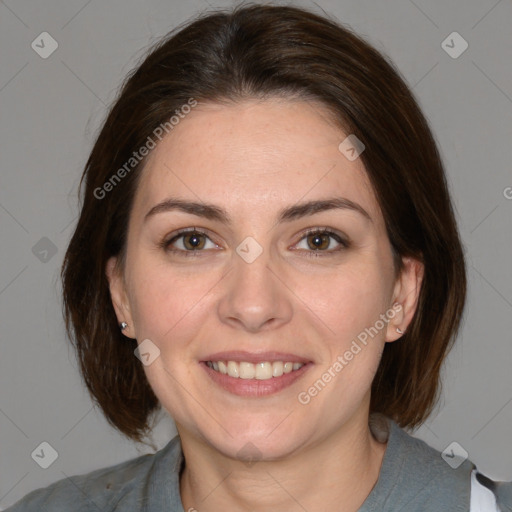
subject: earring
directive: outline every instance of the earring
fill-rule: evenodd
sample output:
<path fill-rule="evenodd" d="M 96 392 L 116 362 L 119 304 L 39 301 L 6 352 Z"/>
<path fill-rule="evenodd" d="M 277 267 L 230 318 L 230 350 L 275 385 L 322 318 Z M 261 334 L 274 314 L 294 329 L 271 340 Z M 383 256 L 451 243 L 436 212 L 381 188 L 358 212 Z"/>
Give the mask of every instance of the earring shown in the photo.
<path fill-rule="evenodd" d="M 128 326 L 129 325 L 125 322 L 121 322 L 120 324 L 120 328 L 121 330 L 125 330 Z"/>
<path fill-rule="evenodd" d="M 403 334 L 403 332 L 400 328 L 396 328 L 396 330 L 399 334 Z"/>

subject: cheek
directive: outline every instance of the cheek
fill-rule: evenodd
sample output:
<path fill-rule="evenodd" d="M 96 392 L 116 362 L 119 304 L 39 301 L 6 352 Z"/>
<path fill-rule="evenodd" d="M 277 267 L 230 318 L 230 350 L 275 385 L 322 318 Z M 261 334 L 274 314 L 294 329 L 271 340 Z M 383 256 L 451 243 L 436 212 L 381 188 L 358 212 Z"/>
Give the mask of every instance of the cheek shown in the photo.
<path fill-rule="evenodd" d="M 133 318 L 137 331 L 137 337 L 141 339 L 148 338 L 155 342 L 159 347 L 169 340 L 174 344 L 178 341 L 177 332 L 179 330 L 179 339 L 187 339 L 188 331 L 196 329 L 199 324 L 197 317 L 203 314 L 208 301 L 207 293 L 218 280 L 212 273 L 199 275 L 185 271 L 180 271 L 165 265 L 146 265 L 141 261 L 132 274 L 130 300 Z"/>
<path fill-rule="evenodd" d="M 314 317 L 326 327 L 328 335 L 336 340 L 335 344 L 342 344 L 348 343 L 363 330 L 374 325 L 387 306 L 388 285 L 384 277 L 384 270 L 375 264 L 361 264 L 341 266 L 335 271 L 312 277 L 302 277 L 298 279 L 295 291 L 298 297 L 303 298 L 303 303 Z"/>
<path fill-rule="evenodd" d="M 388 268 L 374 258 L 365 262 L 362 258 L 359 263 L 331 275 L 323 299 L 318 290 L 312 300 L 319 301 L 322 305 L 322 311 L 319 315 L 334 332 L 330 333 L 328 345 L 329 358 L 322 363 L 322 380 L 332 382 L 331 393 L 326 393 L 320 401 L 329 401 L 332 408 L 342 413 L 349 404 L 357 404 L 367 392 L 377 370 L 385 343 L 386 330 L 390 317 L 386 316 L 392 281 Z"/>

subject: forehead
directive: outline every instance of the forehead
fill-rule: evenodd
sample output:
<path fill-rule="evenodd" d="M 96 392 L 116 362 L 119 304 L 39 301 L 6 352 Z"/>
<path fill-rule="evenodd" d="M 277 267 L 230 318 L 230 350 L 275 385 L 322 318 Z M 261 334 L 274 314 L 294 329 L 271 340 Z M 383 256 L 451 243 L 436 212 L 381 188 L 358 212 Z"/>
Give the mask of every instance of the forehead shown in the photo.
<path fill-rule="evenodd" d="M 259 207 L 268 213 L 300 201 L 337 196 L 342 196 L 359 203 L 376 219 L 380 212 L 361 159 L 351 161 L 337 148 L 348 135 L 334 125 L 326 109 L 318 103 L 274 99 L 225 105 L 205 104 L 197 106 L 178 123 L 163 139 L 152 152 L 143 170 L 133 208 L 143 214 L 154 205 L 170 195 L 222 205 L 236 214 L 244 215 Z"/>

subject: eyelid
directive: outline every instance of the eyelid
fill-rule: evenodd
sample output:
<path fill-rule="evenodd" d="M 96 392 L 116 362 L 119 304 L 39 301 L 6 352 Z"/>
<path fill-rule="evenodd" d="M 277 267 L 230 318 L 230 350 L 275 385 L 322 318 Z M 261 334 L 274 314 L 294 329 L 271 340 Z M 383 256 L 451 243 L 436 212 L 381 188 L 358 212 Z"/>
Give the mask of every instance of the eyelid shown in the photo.
<path fill-rule="evenodd" d="M 207 238 L 213 243 L 217 246 L 219 245 L 213 238 L 208 230 L 201 228 L 191 227 L 180 229 L 168 236 L 164 237 L 162 241 L 158 244 L 161 248 L 170 252 L 176 252 L 196 254 L 204 251 L 200 250 L 196 251 L 186 251 L 179 249 L 174 249 L 170 248 L 170 245 L 187 234 L 192 233 L 198 233 L 203 235 Z"/>
<path fill-rule="evenodd" d="M 305 252 L 309 256 L 326 256 L 333 255 L 344 249 L 347 249 L 351 244 L 350 239 L 345 235 L 339 232 L 336 229 L 326 226 L 320 227 L 308 228 L 300 234 L 300 239 L 291 247 L 294 247 L 307 237 L 314 234 L 325 235 L 335 239 L 338 244 L 340 244 L 341 248 L 326 250 L 299 250 Z"/>
<path fill-rule="evenodd" d="M 348 236 L 347 236 L 335 229 L 328 226 L 318 226 L 316 227 L 308 228 L 301 233 L 301 239 L 306 236 L 319 233 L 320 234 L 328 234 L 333 235 L 339 238 L 345 243 L 348 243 Z"/>

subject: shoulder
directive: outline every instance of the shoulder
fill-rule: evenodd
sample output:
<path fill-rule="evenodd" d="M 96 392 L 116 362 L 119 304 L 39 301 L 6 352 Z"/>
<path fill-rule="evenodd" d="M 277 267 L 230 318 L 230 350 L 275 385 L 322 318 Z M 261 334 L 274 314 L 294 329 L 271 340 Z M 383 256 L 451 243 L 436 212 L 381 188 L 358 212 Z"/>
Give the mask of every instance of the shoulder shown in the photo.
<path fill-rule="evenodd" d="M 159 461 L 164 457 L 177 459 L 180 453 L 179 437 L 175 436 L 165 447 L 153 454 L 142 455 L 124 462 L 84 474 L 67 477 L 57 481 L 46 487 L 32 491 L 6 510 L 5 512 L 66 512 L 70 511 L 77 512 L 101 511 L 105 512 L 115 509 L 120 502 L 129 500 L 133 503 L 144 501 L 148 485 Z M 133 510 L 140 510 L 137 505 Z"/>
<path fill-rule="evenodd" d="M 415 437 L 400 427 L 390 418 L 379 415 L 371 417 L 370 428 L 377 440 L 387 439 L 387 446 L 374 495 L 369 501 L 368 510 L 409 510 L 468 511 L 470 507 L 471 483 L 471 473 L 475 466 L 470 460 L 464 459 L 454 460 L 453 453 L 447 457 L 420 439 Z"/>
<path fill-rule="evenodd" d="M 398 456 L 394 460 L 396 474 L 404 475 L 404 483 L 420 490 L 414 500 L 425 500 L 425 505 L 437 499 L 440 504 L 453 501 L 453 511 L 463 503 L 467 503 L 471 512 L 512 512 L 512 482 L 503 482 L 495 481 L 482 474 L 471 460 L 466 458 L 467 454 L 458 456 L 456 449 L 447 449 L 441 452 L 402 429 L 392 420 L 388 418 L 375 419 L 375 427 L 381 436 L 388 437 L 388 442 Z"/>
<path fill-rule="evenodd" d="M 388 446 L 393 453 L 393 465 L 407 478 L 413 480 L 417 479 L 422 483 L 431 482 L 430 488 L 438 485 L 440 489 L 463 484 L 469 490 L 471 472 L 476 466 L 466 457 L 459 456 L 454 450 L 446 450 L 442 453 L 425 442 L 398 426 L 396 422 L 389 418 L 381 418 L 381 425 L 387 426 L 389 434 L 388 441 Z"/>
<path fill-rule="evenodd" d="M 461 463 L 462 459 L 456 460 L 453 466 L 454 456 L 453 450 L 441 452 L 431 447 L 421 440 L 410 436 L 412 452 L 417 456 L 421 454 L 422 459 L 429 464 L 429 472 L 439 488 L 466 489 L 469 480 L 470 494 L 470 512 L 512 512 L 512 482 L 500 481 L 493 480 L 478 471 L 477 467 L 469 458 Z"/>

